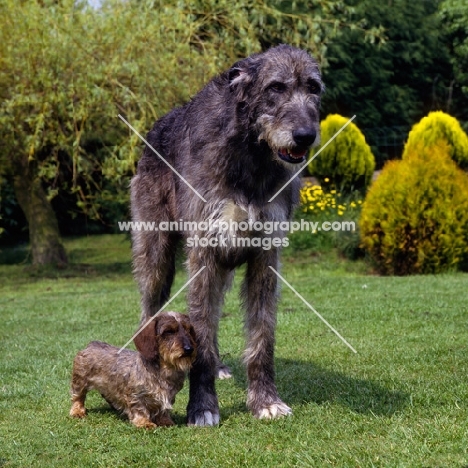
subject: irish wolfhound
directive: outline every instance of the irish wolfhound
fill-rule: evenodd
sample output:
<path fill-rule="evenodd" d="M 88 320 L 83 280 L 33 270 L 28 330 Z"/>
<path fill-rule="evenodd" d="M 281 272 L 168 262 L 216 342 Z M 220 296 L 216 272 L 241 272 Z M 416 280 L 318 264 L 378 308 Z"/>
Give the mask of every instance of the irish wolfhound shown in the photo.
<path fill-rule="evenodd" d="M 319 141 L 319 106 L 322 89 L 321 77 L 317 64 L 305 51 L 282 44 L 263 53 L 253 55 L 234 64 L 229 70 L 214 78 L 189 103 L 172 111 L 157 121 L 147 137 L 149 143 L 165 158 L 165 162 L 146 146 L 131 185 L 131 205 L 133 221 L 164 223 L 194 221 L 200 224 L 204 221 L 286 221 L 290 219 L 294 205 L 298 202 L 299 180 L 295 179 L 271 201 L 267 202 L 294 174 L 300 163 L 305 162 L 309 147 Z M 175 271 L 176 244 L 183 238 L 193 241 L 186 244 L 188 273 L 191 278 L 198 274 L 189 286 L 188 303 L 190 316 L 198 341 L 198 353 L 190 374 L 190 395 L 187 410 L 187 422 L 191 425 L 207 426 L 219 424 L 219 409 L 215 386 L 215 375 L 219 364 L 217 340 L 217 329 L 224 294 L 233 276 L 234 267 L 247 263 L 242 296 L 245 305 L 247 344 L 244 356 L 249 380 L 247 406 L 257 418 L 273 418 L 290 414 L 292 410 L 279 398 L 274 381 L 274 338 L 278 292 L 277 277 L 269 267 L 278 268 L 279 242 L 273 242 L 270 249 L 262 245 L 235 245 L 231 231 L 228 244 L 194 244 L 193 239 L 213 237 L 212 232 L 193 223 L 189 231 L 180 232 L 157 230 L 133 231 L 133 251 L 134 271 L 142 296 L 142 323 L 156 313 L 169 297 Z M 244 239 L 252 234 L 242 233 Z"/>

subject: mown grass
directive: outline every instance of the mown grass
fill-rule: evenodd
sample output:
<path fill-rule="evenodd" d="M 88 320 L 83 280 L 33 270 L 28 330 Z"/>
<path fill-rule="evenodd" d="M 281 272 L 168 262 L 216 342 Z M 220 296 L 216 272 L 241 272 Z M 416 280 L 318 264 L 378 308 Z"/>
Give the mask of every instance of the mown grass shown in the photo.
<path fill-rule="evenodd" d="M 189 428 L 184 425 L 187 385 L 178 396 L 174 411 L 176 426 L 152 431 L 138 430 L 111 410 L 99 395 L 90 394 L 87 403 L 89 414 L 85 420 L 69 419 L 69 382 L 72 360 L 76 352 L 95 338 L 122 346 L 134 331 L 139 319 L 139 296 L 130 271 L 130 245 L 124 236 L 104 236 L 66 241 L 73 265 L 65 270 L 35 270 L 26 264 L 0 265 L 0 467 L 324 467 L 462 467 L 468 465 L 468 275 L 460 273 L 402 278 L 372 276 L 364 263 L 344 261 L 334 253 L 284 255 L 282 274 L 359 352 L 355 355 L 284 285 L 278 316 L 276 357 L 277 383 L 282 398 L 293 407 L 293 417 L 272 421 L 257 421 L 245 409 L 246 377 L 240 358 L 243 345 L 242 315 L 237 298 L 240 275 L 226 301 L 220 329 L 220 346 L 224 361 L 233 369 L 235 378 L 217 383 L 222 421 L 218 428 Z M 170 306 L 175 310 L 186 310 L 183 293 Z M 177 275 L 175 289 L 187 281 L 183 270 Z"/>

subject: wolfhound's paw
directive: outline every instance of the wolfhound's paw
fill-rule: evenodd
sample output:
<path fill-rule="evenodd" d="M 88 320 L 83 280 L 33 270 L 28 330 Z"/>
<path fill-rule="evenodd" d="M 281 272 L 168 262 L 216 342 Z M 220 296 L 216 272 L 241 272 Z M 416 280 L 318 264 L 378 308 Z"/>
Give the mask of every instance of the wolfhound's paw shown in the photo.
<path fill-rule="evenodd" d="M 280 401 L 275 403 L 259 409 L 253 415 L 259 419 L 274 419 L 286 416 L 292 415 L 292 411 L 290 407 Z"/>
<path fill-rule="evenodd" d="M 218 379 L 222 380 L 231 378 L 232 377 L 232 373 L 229 367 L 226 366 L 222 364 L 218 367 Z"/>
<path fill-rule="evenodd" d="M 219 412 L 215 412 L 207 410 L 200 410 L 202 411 L 197 411 L 191 414 L 188 418 L 187 424 L 190 426 L 202 426 L 200 427 L 209 426 L 214 426 L 218 425 L 220 421 L 220 417 Z"/>

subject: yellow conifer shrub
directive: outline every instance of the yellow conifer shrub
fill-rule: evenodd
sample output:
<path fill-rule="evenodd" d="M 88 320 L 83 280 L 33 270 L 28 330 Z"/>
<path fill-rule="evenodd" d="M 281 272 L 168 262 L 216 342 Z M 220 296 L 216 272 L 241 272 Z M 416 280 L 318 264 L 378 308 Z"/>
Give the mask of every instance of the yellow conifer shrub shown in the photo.
<path fill-rule="evenodd" d="M 316 178 L 323 184 L 325 178 L 330 179 L 330 185 L 343 192 L 348 193 L 354 190 L 365 190 L 371 181 L 375 166 L 375 159 L 370 147 L 366 142 L 365 137 L 352 121 L 334 140 L 323 149 L 309 165 L 309 173 Z M 321 123 L 321 140 L 323 146 L 341 129 L 348 119 L 337 114 L 330 114 Z M 312 152 L 316 153 L 320 148 L 313 148 Z"/>
<path fill-rule="evenodd" d="M 468 258 L 468 176 L 450 159 L 448 145 L 438 145 L 430 148 L 419 146 L 412 147 L 405 160 L 388 162 L 380 175 L 370 188 L 363 205 L 359 223 L 362 245 L 368 252 L 382 274 L 397 275 L 436 273 L 456 267 Z"/>
<path fill-rule="evenodd" d="M 408 141 L 406 142 L 403 154 L 403 160 L 415 154 L 415 147 L 418 146 L 430 147 L 442 143 L 447 143 L 450 157 L 463 169 L 468 169 L 468 136 L 463 130 L 457 119 L 441 111 L 431 112 L 418 123 L 414 125 L 408 136 Z M 432 155 L 429 151 L 427 155 Z"/>

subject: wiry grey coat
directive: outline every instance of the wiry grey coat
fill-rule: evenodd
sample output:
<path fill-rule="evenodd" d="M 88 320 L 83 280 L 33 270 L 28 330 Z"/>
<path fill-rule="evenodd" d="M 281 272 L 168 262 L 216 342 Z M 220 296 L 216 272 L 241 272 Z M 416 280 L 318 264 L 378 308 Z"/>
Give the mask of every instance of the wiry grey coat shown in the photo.
<path fill-rule="evenodd" d="M 229 70 L 215 78 L 189 102 L 158 120 L 147 136 L 148 141 L 173 168 L 169 167 L 151 148 L 146 147 L 131 185 L 132 216 L 134 221 L 160 222 L 179 221 L 285 221 L 290 219 L 294 207 L 298 201 L 299 179 L 295 179 L 270 202 L 269 201 L 305 162 L 309 147 L 319 142 L 319 108 L 322 85 L 317 64 L 304 50 L 282 45 L 238 62 Z M 196 236 L 210 238 L 218 233 L 192 228 L 189 232 L 133 231 L 134 270 L 142 295 L 142 321 L 157 312 L 169 296 L 175 270 L 175 250 L 180 239 L 186 239 L 187 265 L 190 278 L 206 266 L 190 285 L 188 296 L 189 311 L 199 344 L 198 355 L 190 375 L 190 399 L 188 407 L 188 424 L 210 425 L 219 423 L 219 410 L 214 384 L 216 371 L 219 366 L 217 343 L 217 327 L 224 294 L 232 279 L 233 269 L 243 263 L 248 263 L 242 295 L 246 310 L 247 347 L 244 355 L 249 379 L 248 405 L 255 416 L 269 418 L 291 413 L 278 396 L 274 382 L 273 348 L 277 297 L 277 276 L 268 266 L 278 269 L 278 245 L 267 249 L 260 247 L 241 247 L 231 244 L 207 248 L 187 243 Z M 272 234 L 227 232 L 230 242 L 236 237 L 282 237 L 281 231 Z"/>

